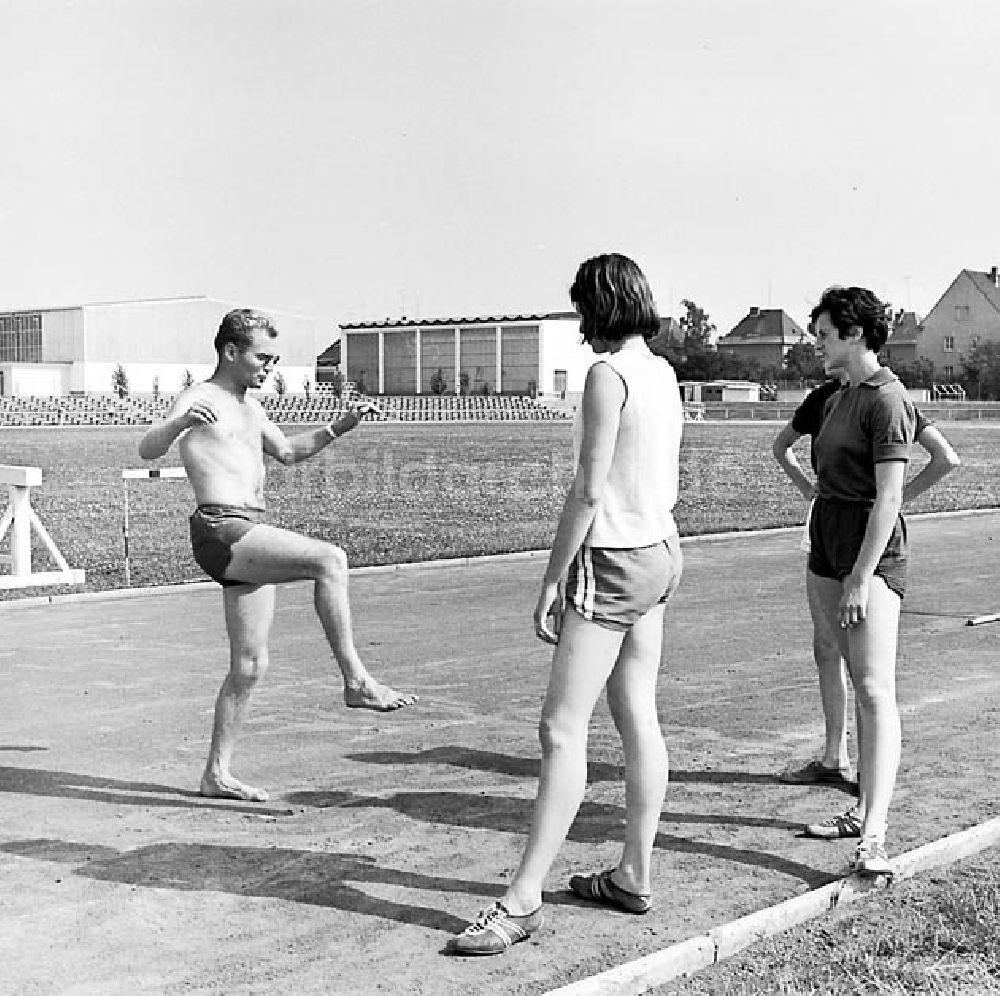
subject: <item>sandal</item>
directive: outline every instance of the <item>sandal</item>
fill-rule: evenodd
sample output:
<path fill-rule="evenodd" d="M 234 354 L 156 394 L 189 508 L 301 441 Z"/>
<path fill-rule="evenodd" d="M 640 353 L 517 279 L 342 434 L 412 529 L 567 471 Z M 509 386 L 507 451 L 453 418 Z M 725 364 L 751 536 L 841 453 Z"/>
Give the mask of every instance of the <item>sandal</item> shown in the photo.
<path fill-rule="evenodd" d="M 856 790 L 858 783 L 849 766 L 829 768 L 818 760 L 812 760 L 800 768 L 787 770 L 781 773 L 778 777 L 782 783 L 799 785 L 808 784 L 833 784 Z"/>
<path fill-rule="evenodd" d="M 571 891 L 580 898 L 590 900 L 630 914 L 646 914 L 652 907 L 650 895 L 633 893 L 618 886 L 611 879 L 614 869 L 605 871 L 587 876 L 577 875 L 571 877 L 569 884 Z"/>

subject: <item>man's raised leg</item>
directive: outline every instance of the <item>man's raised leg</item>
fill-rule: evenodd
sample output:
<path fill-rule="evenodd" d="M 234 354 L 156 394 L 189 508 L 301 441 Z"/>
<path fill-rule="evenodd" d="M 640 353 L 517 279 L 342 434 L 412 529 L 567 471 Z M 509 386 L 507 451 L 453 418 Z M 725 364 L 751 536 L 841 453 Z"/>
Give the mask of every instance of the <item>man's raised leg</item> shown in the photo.
<path fill-rule="evenodd" d="M 271 585 L 225 587 L 223 591 L 226 626 L 230 644 L 230 669 L 217 697 L 210 750 L 200 789 L 202 795 L 264 802 L 267 798 L 267 792 L 241 782 L 231 774 L 230 765 L 235 743 L 249 710 L 251 695 L 266 671 L 268 660 L 267 641 L 274 612 L 275 590 Z"/>
<path fill-rule="evenodd" d="M 314 606 L 333 654 L 343 675 L 345 703 L 350 707 L 390 711 L 415 703 L 416 695 L 398 692 L 376 680 L 362 662 L 354 643 L 348 592 L 349 584 L 348 562 L 345 552 L 335 545 L 264 524 L 255 527 L 234 545 L 227 576 L 259 583 L 279 583 L 298 580 L 314 580 Z"/>

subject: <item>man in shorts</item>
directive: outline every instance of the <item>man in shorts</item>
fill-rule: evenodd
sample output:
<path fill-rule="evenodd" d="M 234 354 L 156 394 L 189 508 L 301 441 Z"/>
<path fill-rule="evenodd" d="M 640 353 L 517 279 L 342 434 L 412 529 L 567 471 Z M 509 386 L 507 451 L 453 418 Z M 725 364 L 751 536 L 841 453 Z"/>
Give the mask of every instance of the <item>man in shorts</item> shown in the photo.
<path fill-rule="evenodd" d="M 386 712 L 414 704 L 416 696 L 395 691 L 375 680 L 361 661 L 353 640 L 348 591 L 348 561 L 342 548 L 265 523 L 265 454 L 288 466 L 313 456 L 360 423 L 364 407 L 356 406 L 336 422 L 288 438 L 247 391 L 260 388 L 279 359 L 274 350 L 278 332 L 266 315 L 242 308 L 225 315 L 214 341 L 218 363 L 210 379 L 181 391 L 164 420 L 153 425 L 142 437 L 138 451 L 145 461 L 161 458 L 176 440 L 198 506 L 190 521 L 192 548 L 198 564 L 222 586 L 225 620 L 230 643 L 230 669 L 216 701 L 212 741 L 200 788 L 202 795 L 264 802 L 268 793 L 234 778 L 229 768 L 237 736 L 249 710 L 250 700 L 268 665 L 268 636 L 274 615 L 276 584 L 300 580 L 314 581 L 314 604 L 332 652 L 342 672 L 346 706 Z"/>

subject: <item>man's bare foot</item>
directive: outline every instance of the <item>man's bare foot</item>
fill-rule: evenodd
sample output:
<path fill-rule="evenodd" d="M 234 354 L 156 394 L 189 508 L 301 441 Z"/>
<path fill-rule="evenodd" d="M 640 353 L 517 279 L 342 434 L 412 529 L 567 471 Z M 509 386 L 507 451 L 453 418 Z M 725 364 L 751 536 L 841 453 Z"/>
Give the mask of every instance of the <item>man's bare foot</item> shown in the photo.
<path fill-rule="evenodd" d="M 200 786 L 200 794 L 207 797 L 235 799 L 253 802 L 263 802 L 268 800 L 268 794 L 265 790 L 250 786 L 231 777 L 223 778 L 212 777 L 205 773 L 202 778 Z"/>
<path fill-rule="evenodd" d="M 355 687 L 345 686 L 344 695 L 346 705 L 350 708 L 362 708 L 377 711 L 393 711 L 414 704 L 418 701 L 418 697 L 414 694 L 398 692 L 388 686 L 380 684 L 372 679 L 366 683 Z"/>

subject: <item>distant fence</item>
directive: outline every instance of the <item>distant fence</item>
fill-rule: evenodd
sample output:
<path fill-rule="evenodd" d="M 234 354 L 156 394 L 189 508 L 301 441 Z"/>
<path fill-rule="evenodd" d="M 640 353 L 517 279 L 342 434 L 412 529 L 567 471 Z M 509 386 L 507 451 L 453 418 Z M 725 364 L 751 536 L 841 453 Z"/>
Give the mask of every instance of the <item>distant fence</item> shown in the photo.
<path fill-rule="evenodd" d="M 798 406 L 792 402 L 746 402 L 705 403 L 700 406 L 704 420 L 739 420 L 784 422 L 790 420 Z M 934 421 L 1000 421 L 1000 402 L 920 402 L 917 407 Z"/>

